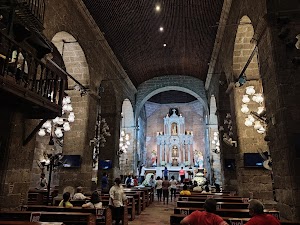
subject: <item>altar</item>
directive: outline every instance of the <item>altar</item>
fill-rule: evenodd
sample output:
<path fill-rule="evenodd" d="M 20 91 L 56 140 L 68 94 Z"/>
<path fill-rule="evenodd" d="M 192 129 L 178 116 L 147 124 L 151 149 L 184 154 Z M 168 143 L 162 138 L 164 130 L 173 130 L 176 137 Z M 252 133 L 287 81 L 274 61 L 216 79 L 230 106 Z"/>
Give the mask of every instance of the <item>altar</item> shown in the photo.
<path fill-rule="evenodd" d="M 164 130 L 157 133 L 156 139 L 157 149 L 152 155 L 157 159 L 153 160 L 155 164 L 151 166 L 157 166 L 161 167 L 165 166 L 174 167 L 179 167 L 191 166 L 196 164 L 194 158 L 195 156 L 193 148 L 193 131 L 190 130 L 186 130 L 185 123 L 185 118 L 179 113 L 177 109 L 172 109 L 172 116 L 167 115 L 164 119 Z"/>

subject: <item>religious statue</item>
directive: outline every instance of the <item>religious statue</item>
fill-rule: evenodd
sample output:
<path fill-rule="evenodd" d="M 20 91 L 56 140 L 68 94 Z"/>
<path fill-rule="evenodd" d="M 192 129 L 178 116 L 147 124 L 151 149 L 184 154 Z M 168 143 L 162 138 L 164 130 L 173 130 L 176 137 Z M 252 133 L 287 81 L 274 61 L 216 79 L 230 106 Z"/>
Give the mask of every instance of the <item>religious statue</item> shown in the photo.
<path fill-rule="evenodd" d="M 156 166 L 157 154 L 156 150 L 152 150 L 151 155 L 151 164 L 154 168 Z"/>
<path fill-rule="evenodd" d="M 172 125 L 171 129 L 172 135 L 177 135 L 177 124 L 176 123 L 172 123 Z"/>
<path fill-rule="evenodd" d="M 172 157 L 178 157 L 179 156 L 178 152 L 178 148 L 175 144 L 172 149 Z"/>
<path fill-rule="evenodd" d="M 200 167 L 198 168 L 203 168 L 203 164 L 204 160 L 202 152 L 199 150 L 195 150 L 194 154 L 195 158 L 195 166 Z"/>

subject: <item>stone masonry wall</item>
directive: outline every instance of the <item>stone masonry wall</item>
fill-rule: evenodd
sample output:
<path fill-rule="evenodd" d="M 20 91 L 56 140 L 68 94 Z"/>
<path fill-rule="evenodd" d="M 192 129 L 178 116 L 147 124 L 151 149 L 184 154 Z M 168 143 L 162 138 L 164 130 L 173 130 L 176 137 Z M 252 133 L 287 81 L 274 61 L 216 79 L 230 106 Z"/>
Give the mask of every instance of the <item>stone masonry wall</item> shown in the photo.
<path fill-rule="evenodd" d="M 272 1 L 268 1 L 268 9 L 265 0 L 254 1 L 244 1 L 234 0 L 229 13 L 227 24 L 238 24 L 243 15 L 248 16 L 254 29 L 254 37 L 258 46 L 258 52 L 259 74 L 262 80 L 267 113 L 268 123 L 267 139 L 270 140 L 268 143 L 273 162 L 274 185 L 276 192 L 277 207 L 280 211 L 282 217 L 290 219 L 299 219 L 300 206 L 299 201 L 299 156 L 297 157 L 295 141 L 299 137 L 299 104 L 297 100 L 300 94 L 297 74 L 299 74 L 299 64 L 296 59 L 299 55 L 299 50 L 296 49 L 290 40 L 294 40 L 299 30 L 299 12 L 292 11 L 297 9 L 296 2 Z M 218 72 L 223 69 L 228 79 L 232 81 L 235 35 L 237 31 L 237 26 L 227 26 L 222 41 L 217 63 L 214 72 Z M 251 185 L 256 185 L 257 183 L 255 176 L 256 171 L 250 170 L 245 170 L 239 175 L 238 182 L 243 176 L 248 179 L 253 179 Z M 232 103 L 241 94 L 235 89 L 231 99 Z M 283 10 L 283 8 L 290 13 L 276 13 L 276 10 Z M 220 84 L 216 82 L 210 85 L 214 89 Z M 245 187 L 242 181 L 240 190 Z M 265 187 L 260 183 L 262 191 Z M 280 6 L 274 5 L 280 3 L 284 4 Z M 244 142 L 245 145 L 250 142 Z"/>

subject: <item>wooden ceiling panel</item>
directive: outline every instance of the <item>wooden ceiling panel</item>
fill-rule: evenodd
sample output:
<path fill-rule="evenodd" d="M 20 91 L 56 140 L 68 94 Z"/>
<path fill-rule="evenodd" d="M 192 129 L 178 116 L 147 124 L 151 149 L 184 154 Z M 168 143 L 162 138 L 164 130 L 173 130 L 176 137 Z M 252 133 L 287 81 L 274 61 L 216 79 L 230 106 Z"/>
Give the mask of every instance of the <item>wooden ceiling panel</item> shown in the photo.
<path fill-rule="evenodd" d="M 219 20 L 223 3 L 223 0 L 155 0 L 84 0 L 85 4 L 101 30 L 115 54 L 133 82 L 137 86 L 143 82 L 157 76 L 172 74 L 185 75 L 196 77 L 202 80 L 206 79 L 208 68 L 208 63 L 210 59 L 215 39 L 217 28 L 216 24 Z M 161 9 L 160 13 L 155 11 L 156 4 L 161 4 Z M 160 26 L 164 28 L 163 32 L 158 31 Z"/>

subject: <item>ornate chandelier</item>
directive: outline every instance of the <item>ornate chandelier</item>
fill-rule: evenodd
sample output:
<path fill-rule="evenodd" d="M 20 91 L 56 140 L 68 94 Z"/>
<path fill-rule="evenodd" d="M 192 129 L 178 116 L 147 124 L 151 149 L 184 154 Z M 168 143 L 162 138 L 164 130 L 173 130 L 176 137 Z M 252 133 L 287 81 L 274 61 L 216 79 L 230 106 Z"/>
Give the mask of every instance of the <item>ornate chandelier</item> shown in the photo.
<path fill-rule="evenodd" d="M 43 137 L 44 136 L 48 134 L 50 134 L 50 139 L 51 137 L 49 144 L 53 142 L 52 138 L 54 137 L 59 140 L 60 144 L 62 144 L 62 141 L 63 133 L 68 131 L 71 129 L 70 124 L 70 123 L 74 122 L 75 118 L 75 117 L 71 103 L 71 99 L 70 96 L 67 96 L 63 98 L 62 107 L 62 117 L 56 117 L 56 118 L 52 120 L 48 120 L 43 124 L 41 129 L 39 130 L 38 135 Z"/>
<path fill-rule="evenodd" d="M 121 113 L 121 117 L 123 121 L 123 126 L 120 137 L 119 142 L 119 148 L 118 155 L 120 155 L 124 153 L 127 153 L 127 150 L 130 144 L 130 137 L 129 133 L 126 133 L 125 130 L 125 115 L 123 118 L 123 113 Z"/>
<path fill-rule="evenodd" d="M 243 95 L 242 101 L 243 103 L 241 109 L 242 113 L 246 114 L 247 116 L 245 119 L 245 124 L 248 128 L 249 127 L 253 126 L 256 131 L 261 134 L 265 133 L 266 129 L 265 128 L 266 123 L 263 121 L 256 118 L 261 118 L 258 116 L 262 115 L 265 109 L 263 105 L 264 98 L 263 97 L 262 93 L 256 93 L 254 86 L 248 86 L 245 91 L 246 93 L 247 94 Z M 257 109 L 257 111 L 256 112 L 250 111 L 249 106 L 249 104 L 254 105 L 256 105 Z"/>

